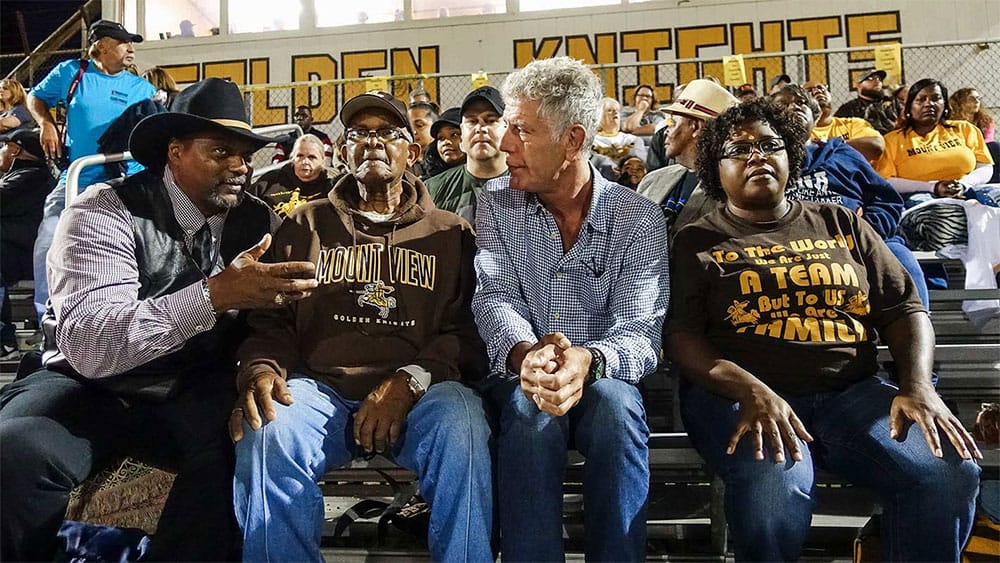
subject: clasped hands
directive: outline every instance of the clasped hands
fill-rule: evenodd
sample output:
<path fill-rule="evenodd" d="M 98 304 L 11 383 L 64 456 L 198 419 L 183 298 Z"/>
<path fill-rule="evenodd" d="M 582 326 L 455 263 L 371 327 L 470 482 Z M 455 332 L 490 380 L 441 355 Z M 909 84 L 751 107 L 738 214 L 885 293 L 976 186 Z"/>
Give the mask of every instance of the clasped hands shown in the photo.
<path fill-rule="evenodd" d="M 260 258 L 271 245 L 271 235 L 266 233 L 259 243 L 237 256 L 225 270 L 207 280 L 213 308 L 218 312 L 234 309 L 271 308 L 283 306 L 287 303 L 305 298 L 319 285 L 315 277 L 315 264 L 307 261 L 293 261 L 270 264 L 259 262 Z"/>
<path fill-rule="evenodd" d="M 528 350 L 520 367 L 520 383 L 521 389 L 529 400 L 533 401 L 540 410 L 554 416 L 562 416 L 578 403 L 582 396 L 584 384 L 590 368 L 591 354 L 585 347 L 573 346 L 564 334 L 557 332 L 547 334 Z"/>
<path fill-rule="evenodd" d="M 747 434 L 751 436 L 755 459 L 761 461 L 765 459 L 764 446 L 766 442 L 775 463 L 784 463 L 786 449 L 794 461 L 802 461 L 802 442 L 812 442 L 813 438 L 787 402 L 765 385 L 755 385 L 748 388 L 746 393 L 739 399 L 739 416 L 737 427 L 728 444 L 726 451 L 730 455 L 734 453 L 740 440 Z M 932 454 L 940 458 L 943 454 L 938 428 L 942 429 L 962 459 L 983 459 L 974 439 L 947 407 L 933 388 L 926 385 L 900 391 L 891 403 L 889 421 L 891 438 L 899 442 L 905 442 L 910 425 L 916 423 L 921 430 Z"/>

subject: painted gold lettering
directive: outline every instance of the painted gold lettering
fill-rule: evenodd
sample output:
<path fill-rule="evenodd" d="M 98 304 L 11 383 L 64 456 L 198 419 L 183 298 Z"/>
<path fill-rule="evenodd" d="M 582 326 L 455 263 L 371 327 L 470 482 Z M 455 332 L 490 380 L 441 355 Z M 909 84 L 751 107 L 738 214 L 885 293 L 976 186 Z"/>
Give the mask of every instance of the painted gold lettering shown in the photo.
<path fill-rule="evenodd" d="M 422 46 L 417 49 L 418 54 L 416 58 L 410 48 L 395 48 L 391 50 L 392 73 L 394 76 L 420 74 L 435 74 L 439 72 L 440 56 L 440 48 L 437 44 L 433 46 Z M 439 78 L 427 78 L 419 82 L 415 80 L 395 81 L 391 84 L 394 95 L 400 99 L 404 100 L 408 99 L 410 91 L 414 89 L 421 83 L 432 99 L 439 100 Z"/>
<path fill-rule="evenodd" d="M 841 19 L 838 15 L 833 17 L 810 18 L 787 21 L 788 39 L 793 40 L 803 41 L 805 50 L 820 50 L 829 48 L 831 39 L 842 36 Z M 829 54 L 824 54 L 807 55 L 805 79 L 829 83 Z"/>
<path fill-rule="evenodd" d="M 387 53 L 383 49 L 366 51 L 342 53 L 342 76 L 346 79 L 363 77 L 365 71 L 387 70 Z M 367 91 L 366 84 L 362 82 L 349 82 L 344 84 L 344 99 L 348 100 Z"/>
<path fill-rule="evenodd" d="M 711 25 L 676 29 L 677 57 L 681 59 L 690 59 L 699 58 L 701 48 L 717 46 L 725 46 L 727 42 L 727 30 L 725 25 Z M 680 63 L 678 67 L 678 82 L 683 83 L 705 76 L 698 70 L 698 63 Z M 722 78 L 720 75 L 715 78 Z"/>
<path fill-rule="evenodd" d="M 566 52 L 569 57 L 583 61 L 586 65 L 605 64 L 612 64 L 618 61 L 615 46 L 615 33 L 594 34 L 594 40 L 592 45 L 589 35 L 566 36 Z M 605 88 L 605 95 L 610 97 L 617 98 L 617 71 L 613 67 L 597 71 Z M 631 96 L 626 96 L 625 99 L 631 100 Z"/>
<path fill-rule="evenodd" d="M 272 106 L 270 102 L 271 90 L 254 90 L 248 94 L 250 99 L 251 121 L 256 127 L 288 123 L 288 109 L 285 105 Z M 250 84 L 255 85 L 269 84 L 270 80 L 269 69 L 269 59 L 265 58 L 250 59 Z"/>
<path fill-rule="evenodd" d="M 657 29 L 657 30 L 622 32 L 620 36 L 622 53 L 634 53 L 638 62 L 653 61 L 658 60 L 660 52 L 671 49 L 671 38 L 669 29 Z M 655 65 L 640 65 L 637 72 L 637 84 L 648 84 L 653 86 L 656 92 L 656 98 L 662 100 L 670 100 L 673 96 L 673 85 L 659 82 Z M 631 102 L 634 87 L 624 91 L 625 99 Z"/>
<path fill-rule="evenodd" d="M 293 89 L 292 103 L 293 107 L 305 105 L 312 109 L 314 121 L 318 123 L 325 123 L 332 120 L 338 106 L 335 86 L 329 85 L 313 87 L 300 87 Z M 337 63 L 329 54 L 305 55 L 292 57 L 292 82 L 302 82 L 316 80 L 333 80 L 337 78 Z"/>
<path fill-rule="evenodd" d="M 546 59 L 555 57 L 562 43 L 562 37 L 547 37 L 540 40 L 537 45 L 535 39 L 519 39 L 514 41 L 514 63 L 515 68 L 522 68 L 534 60 Z"/>

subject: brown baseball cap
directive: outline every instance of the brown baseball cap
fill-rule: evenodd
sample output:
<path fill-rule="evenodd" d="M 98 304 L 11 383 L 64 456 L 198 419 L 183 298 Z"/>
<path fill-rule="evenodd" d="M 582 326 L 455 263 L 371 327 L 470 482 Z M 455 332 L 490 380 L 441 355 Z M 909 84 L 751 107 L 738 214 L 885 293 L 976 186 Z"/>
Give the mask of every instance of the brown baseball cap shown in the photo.
<path fill-rule="evenodd" d="M 347 101 L 340 110 L 340 119 L 344 126 L 348 127 L 351 120 L 359 111 L 370 108 L 377 108 L 385 110 L 398 119 L 398 125 L 406 129 L 412 137 L 413 133 L 410 123 L 407 109 L 403 102 L 387 92 L 381 91 L 372 91 L 354 97 Z"/>

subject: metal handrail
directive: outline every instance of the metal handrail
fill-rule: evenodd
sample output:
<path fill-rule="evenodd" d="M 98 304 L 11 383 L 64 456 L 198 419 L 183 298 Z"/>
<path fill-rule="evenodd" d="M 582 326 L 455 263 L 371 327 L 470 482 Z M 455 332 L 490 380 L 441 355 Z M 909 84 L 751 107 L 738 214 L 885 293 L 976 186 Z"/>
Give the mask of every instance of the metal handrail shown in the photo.
<path fill-rule="evenodd" d="M 123 153 L 96 154 L 78 158 L 71 163 L 67 171 L 65 200 L 65 205 L 68 207 L 78 195 L 79 191 L 78 187 L 79 181 L 79 177 L 83 169 L 89 166 L 100 165 L 133 159 L 131 153 L 127 151 Z"/>
<path fill-rule="evenodd" d="M 298 124 L 292 123 L 290 124 L 281 124 L 256 128 L 252 130 L 257 134 L 262 135 L 273 135 L 276 133 L 287 131 L 294 131 L 298 137 L 302 136 L 303 132 L 301 128 Z"/>
<path fill-rule="evenodd" d="M 73 161 L 67 170 L 66 189 L 66 207 L 70 205 L 79 193 L 79 177 L 83 169 L 89 166 L 99 165 L 133 159 L 130 151 L 126 151 L 122 153 L 96 154 L 79 158 Z M 260 135 L 272 135 L 279 132 L 288 131 L 295 131 L 300 137 L 303 133 L 301 127 L 295 123 L 274 125 L 258 128 L 254 128 L 253 132 Z M 255 173 L 254 178 L 267 171 L 278 166 L 263 168 L 259 173 Z"/>

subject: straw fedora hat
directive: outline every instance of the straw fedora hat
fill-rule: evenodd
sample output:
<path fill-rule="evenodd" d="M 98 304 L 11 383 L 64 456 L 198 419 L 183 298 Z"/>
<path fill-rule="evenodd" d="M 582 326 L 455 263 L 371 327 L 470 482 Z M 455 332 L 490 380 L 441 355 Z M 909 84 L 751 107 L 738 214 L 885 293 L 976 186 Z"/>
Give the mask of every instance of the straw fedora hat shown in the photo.
<path fill-rule="evenodd" d="M 669 113 L 678 114 L 704 120 L 715 119 L 730 107 L 739 103 L 738 99 L 721 86 L 713 81 L 704 79 L 697 79 L 689 82 L 679 97 L 663 111 Z"/>

